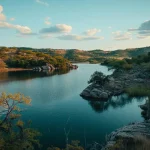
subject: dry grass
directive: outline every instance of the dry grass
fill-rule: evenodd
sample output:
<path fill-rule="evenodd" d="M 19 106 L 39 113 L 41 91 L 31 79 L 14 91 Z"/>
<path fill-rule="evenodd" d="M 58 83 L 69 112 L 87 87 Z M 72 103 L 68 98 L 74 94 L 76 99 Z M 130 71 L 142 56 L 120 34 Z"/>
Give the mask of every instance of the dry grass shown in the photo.
<path fill-rule="evenodd" d="M 150 150 L 150 139 L 147 138 L 141 135 L 137 135 L 134 139 L 135 140 L 127 139 L 129 140 L 125 139 L 121 139 L 117 140 L 116 144 L 108 150 Z"/>

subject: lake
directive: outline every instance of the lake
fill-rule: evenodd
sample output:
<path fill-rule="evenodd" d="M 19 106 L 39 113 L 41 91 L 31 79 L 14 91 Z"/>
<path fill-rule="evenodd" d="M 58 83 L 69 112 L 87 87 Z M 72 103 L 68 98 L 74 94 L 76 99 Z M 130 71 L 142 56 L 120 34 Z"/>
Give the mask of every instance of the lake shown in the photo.
<path fill-rule="evenodd" d="M 32 105 L 23 107 L 27 109 L 23 113 L 23 121 L 32 120 L 32 127 L 36 128 L 42 133 L 41 142 L 44 146 L 43 149 L 51 145 L 61 147 L 65 147 L 65 136 L 64 127 L 67 132 L 70 131 L 69 137 L 69 141 L 73 140 L 77 140 L 81 141 L 81 144 L 84 145 L 84 137 L 89 144 L 93 142 L 104 143 L 106 134 L 108 134 L 114 130 L 127 124 L 136 121 L 142 121 L 143 119 L 141 116 L 141 111 L 138 105 L 143 104 L 146 100 L 143 98 L 138 99 L 130 98 L 126 95 L 122 95 L 117 97 L 112 98 L 106 102 L 89 101 L 85 100 L 79 96 L 83 89 L 87 87 L 87 82 L 94 71 L 100 71 L 107 75 L 112 73 L 112 71 L 108 71 L 107 67 L 96 64 L 78 64 L 79 68 L 75 70 L 61 72 L 45 73 L 39 72 L 26 71 L 3 73 L 0 74 L 0 92 L 4 91 L 10 93 L 20 92 L 27 96 L 30 96 L 32 99 Z"/>

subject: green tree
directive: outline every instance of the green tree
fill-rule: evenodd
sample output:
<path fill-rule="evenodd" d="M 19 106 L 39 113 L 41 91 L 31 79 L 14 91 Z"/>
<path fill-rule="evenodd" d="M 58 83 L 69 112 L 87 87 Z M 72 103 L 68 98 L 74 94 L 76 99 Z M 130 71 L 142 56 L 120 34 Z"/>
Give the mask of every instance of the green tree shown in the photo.
<path fill-rule="evenodd" d="M 17 106 L 21 104 L 25 104 L 29 105 L 31 101 L 32 100 L 28 97 L 24 96 L 24 95 L 19 93 L 11 94 L 7 94 L 3 92 L 0 96 L 0 139 L 0 149 L 3 150 L 24 150 L 22 149 L 29 150 L 34 150 L 35 148 L 40 146 L 38 138 L 38 136 L 41 134 L 35 130 L 30 128 L 30 122 L 26 123 L 24 123 L 21 119 L 21 109 Z"/>
<path fill-rule="evenodd" d="M 0 69 L 3 69 L 7 67 L 7 66 L 4 61 L 0 60 Z"/>
<path fill-rule="evenodd" d="M 102 85 L 106 82 L 109 81 L 108 76 L 105 75 L 101 72 L 95 71 L 91 76 L 90 81 L 89 79 L 88 84 L 93 83 L 103 84 Z"/>

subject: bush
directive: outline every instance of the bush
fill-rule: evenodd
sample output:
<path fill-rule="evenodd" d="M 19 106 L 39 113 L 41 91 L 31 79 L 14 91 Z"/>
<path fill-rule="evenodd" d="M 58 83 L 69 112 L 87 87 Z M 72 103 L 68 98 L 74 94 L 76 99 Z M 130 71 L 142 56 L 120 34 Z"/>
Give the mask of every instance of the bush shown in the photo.
<path fill-rule="evenodd" d="M 110 147 L 109 150 L 149 150 L 150 148 L 150 139 L 147 138 L 141 135 L 137 135 L 134 139 L 118 139 L 114 145 L 115 146 Z"/>
<path fill-rule="evenodd" d="M 95 71 L 97 72 L 94 72 L 91 76 L 90 81 L 89 79 L 88 84 L 93 83 L 103 84 L 102 85 L 107 81 L 108 81 L 108 76 L 105 75 L 101 72 Z"/>
<path fill-rule="evenodd" d="M 0 60 L 0 69 L 5 69 L 7 66 L 4 61 Z"/>
<path fill-rule="evenodd" d="M 150 94 L 150 87 L 149 86 L 139 85 L 135 85 L 137 86 L 130 87 L 125 90 L 126 93 L 130 96 L 134 97 L 139 96 L 139 97 L 142 96 L 149 96 Z"/>

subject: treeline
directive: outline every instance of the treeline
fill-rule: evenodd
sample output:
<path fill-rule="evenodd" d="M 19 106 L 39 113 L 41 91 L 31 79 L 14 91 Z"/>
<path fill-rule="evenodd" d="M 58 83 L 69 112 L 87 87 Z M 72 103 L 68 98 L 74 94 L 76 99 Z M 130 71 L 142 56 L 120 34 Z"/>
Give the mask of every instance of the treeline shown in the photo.
<path fill-rule="evenodd" d="M 0 47 L 0 58 L 1 62 L 3 61 L 7 66 L 9 68 L 29 68 L 41 66 L 46 65 L 46 63 L 52 64 L 55 68 L 67 68 L 67 65 L 71 63 L 66 59 L 61 56 L 51 56 L 51 55 L 40 52 L 36 52 L 31 50 L 19 50 L 15 48 Z M 4 64 L 3 65 L 4 67 Z"/>
<path fill-rule="evenodd" d="M 122 68 L 120 69 L 128 69 L 126 70 L 133 68 L 135 64 L 136 65 L 140 65 L 145 68 L 149 70 L 150 70 L 150 51 L 149 53 L 144 55 L 140 55 L 136 57 L 135 57 L 130 58 L 132 59 L 126 58 L 122 60 L 110 59 L 106 59 L 102 64 L 102 65 L 106 65 L 116 69 Z"/>

